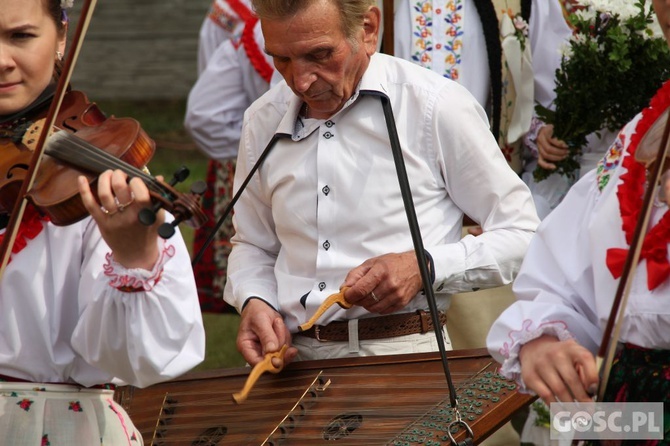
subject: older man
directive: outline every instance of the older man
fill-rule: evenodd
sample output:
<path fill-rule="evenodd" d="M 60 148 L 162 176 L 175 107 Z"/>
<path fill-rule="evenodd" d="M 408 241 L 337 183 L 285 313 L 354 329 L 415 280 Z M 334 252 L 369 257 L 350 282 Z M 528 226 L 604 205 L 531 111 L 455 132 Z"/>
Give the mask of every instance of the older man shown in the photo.
<path fill-rule="evenodd" d="M 509 167 L 489 130 L 486 113 L 466 89 L 436 73 L 400 59 L 376 53 L 380 16 L 375 0 L 264 0 L 253 3 L 262 25 L 266 50 L 284 79 L 252 105 L 245 115 L 236 176 L 238 189 L 267 145 L 274 146 L 235 207 L 236 234 L 230 259 L 225 299 L 242 313 L 237 346 L 250 365 L 289 343 L 285 360 L 308 359 L 429 351 L 437 349 L 435 334 L 425 331 L 427 302 L 398 182 L 381 96 L 390 104 L 405 165 L 439 310 L 445 311 L 452 293 L 507 284 L 513 280 L 538 221 L 528 188 Z M 319 320 L 319 330 L 300 332 L 297 328 L 314 314 L 327 297 L 343 287 L 350 309 L 332 308 Z M 480 222 L 485 234 L 461 238 L 463 212 Z"/>

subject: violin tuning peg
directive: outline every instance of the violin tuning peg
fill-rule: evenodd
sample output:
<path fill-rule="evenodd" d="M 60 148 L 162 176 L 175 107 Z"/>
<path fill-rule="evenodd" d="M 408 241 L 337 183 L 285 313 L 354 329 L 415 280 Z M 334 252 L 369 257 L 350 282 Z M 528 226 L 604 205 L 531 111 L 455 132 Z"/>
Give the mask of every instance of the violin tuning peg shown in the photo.
<path fill-rule="evenodd" d="M 169 184 L 172 186 L 176 185 L 178 183 L 182 182 L 186 180 L 190 174 L 190 170 L 185 166 L 183 165 L 175 171 L 173 175 L 172 179 Z"/>
<path fill-rule="evenodd" d="M 164 223 L 159 226 L 158 230 L 158 234 L 161 238 L 166 239 L 168 239 L 172 237 L 175 233 L 175 225 L 179 223 L 176 221 L 171 222 L 173 223 Z"/>
<path fill-rule="evenodd" d="M 146 226 L 150 226 L 154 224 L 156 220 L 156 211 L 150 208 L 144 208 L 139 211 L 138 216 L 139 221 Z"/>

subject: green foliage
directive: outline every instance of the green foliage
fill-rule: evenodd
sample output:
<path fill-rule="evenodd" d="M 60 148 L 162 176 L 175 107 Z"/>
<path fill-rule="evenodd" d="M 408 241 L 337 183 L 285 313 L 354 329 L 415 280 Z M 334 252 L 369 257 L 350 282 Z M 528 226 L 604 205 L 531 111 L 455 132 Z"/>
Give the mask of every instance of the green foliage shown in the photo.
<path fill-rule="evenodd" d="M 223 368 L 238 367 L 244 366 L 245 362 L 243 358 L 236 348 L 236 338 L 239 325 L 239 316 L 236 314 L 223 314 L 203 313 L 204 322 L 206 334 L 206 347 L 205 360 L 194 370 L 206 370 Z"/>
<path fill-rule="evenodd" d="M 536 400 L 532 405 L 532 410 L 536 411 L 537 417 L 534 424 L 541 427 L 550 427 L 550 414 L 549 407 L 540 400 Z"/>
<path fill-rule="evenodd" d="M 649 100 L 670 74 L 670 51 L 664 38 L 653 35 L 651 26 L 655 18 L 650 7 L 650 0 L 637 0 L 634 4 L 638 14 L 626 17 L 617 13 L 596 10 L 591 6 L 570 14 L 570 21 L 575 29 L 567 51 L 556 74 L 554 111 L 538 105 L 535 111 L 544 122 L 554 125 L 554 133 L 556 137 L 565 141 L 570 148 L 570 155 L 565 159 L 556 163 L 557 170 L 547 170 L 538 166 L 534 173 L 535 180 L 540 181 L 555 173 L 574 178 L 579 167 L 579 159 L 589 134 L 605 129 L 616 132 L 648 104 Z"/>

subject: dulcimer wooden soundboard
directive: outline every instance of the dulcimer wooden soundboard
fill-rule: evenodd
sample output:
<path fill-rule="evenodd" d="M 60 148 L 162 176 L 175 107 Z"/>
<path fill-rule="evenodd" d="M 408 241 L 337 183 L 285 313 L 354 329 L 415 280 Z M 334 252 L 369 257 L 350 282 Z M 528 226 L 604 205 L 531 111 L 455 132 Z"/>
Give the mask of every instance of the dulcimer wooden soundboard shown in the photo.
<path fill-rule="evenodd" d="M 452 435 L 458 442 L 468 436 L 465 427 L 456 421 L 439 353 L 412 354 L 295 362 L 290 364 L 279 373 L 262 375 L 243 403 L 237 404 L 231 396 L 243 388 L 251 369 L 247 367 L 189 373 L 177 379 L 142 389 L 126 386 L 117 388 L 115 399 L 126 409 L 143 436 L 145 445 L 213 445 L 258 446 L 379 445 L 406 446 L 415 445 L 434 446 L 451 444 L 447 429 L 452 428 Z M 455 386 L 460 417 L 472 430 L 476 445 L 508 421 L 515 412 L 530 404 L 535 397 L 519 393 L 515 384 L 497 374 L 498 365 L 484 349 L 450 351 L 447 355 L 450 372 Z"/>

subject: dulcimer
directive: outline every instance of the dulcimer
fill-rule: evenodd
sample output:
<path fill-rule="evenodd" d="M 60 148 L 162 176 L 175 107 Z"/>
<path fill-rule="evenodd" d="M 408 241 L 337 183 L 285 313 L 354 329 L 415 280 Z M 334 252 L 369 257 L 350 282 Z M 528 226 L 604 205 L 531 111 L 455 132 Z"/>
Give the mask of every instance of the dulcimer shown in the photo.
<path fill-rule="evenodd" d="M 146 445 L 232 445 L 239 446 L 272 445 L 310 446 L 325 445 L 448 445 L 451 441 L 447 429 L 455 421 L 439 353 L 410 354 L 295 362 L 288 365 L 279 374 L 266 374 L 260 377 L 247 399 L 239 405 L 231 396 L 243 387 L 251 369 L 247 367 L 192 372 L 173 380 L 141 389 L 130 386 L 118 387 L 114 397 L 127 411 L 142 435 Z M 513 414 L 531 403 L 536 397 L 518 392 L 517 385 L 497 373 L 498 365 L 484 349 L 447 351 L 458 400 L 460 416 L 472 430 L 474 442 L 478 444 L 509 420 Z M 469 436 L 462 424 L 451 435 L 457 442 Z"/>

